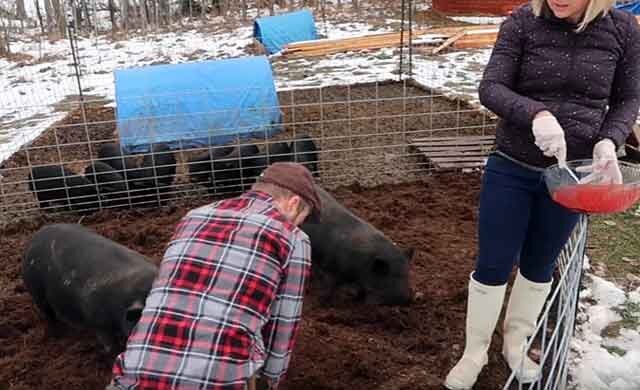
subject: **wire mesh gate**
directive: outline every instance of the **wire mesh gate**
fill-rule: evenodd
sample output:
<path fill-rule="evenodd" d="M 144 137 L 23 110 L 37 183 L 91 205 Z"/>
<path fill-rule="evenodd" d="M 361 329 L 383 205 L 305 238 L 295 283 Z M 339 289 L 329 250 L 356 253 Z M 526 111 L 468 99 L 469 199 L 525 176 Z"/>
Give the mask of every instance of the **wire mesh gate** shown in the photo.
<path fill-rule="evenodd" d="M 567 388 L 568 378 L 568 357 L 571 341 L 574 331 L 579 292 L 581 282 L 587 235 L 588 217 L 583 214 L 572 235 L 563 249 L 558 259 L 558 275 L 544 310 L 539 319 L 534 334 L 524 348 L 523 353 L 528 353 L 533 350 L 539 351 L 542 374 L 541 378 L 534 383 L 524 384 L 519 383 L 514 371 L 509 377 L 503 389 L 550 390 L 562 390 Z"/>

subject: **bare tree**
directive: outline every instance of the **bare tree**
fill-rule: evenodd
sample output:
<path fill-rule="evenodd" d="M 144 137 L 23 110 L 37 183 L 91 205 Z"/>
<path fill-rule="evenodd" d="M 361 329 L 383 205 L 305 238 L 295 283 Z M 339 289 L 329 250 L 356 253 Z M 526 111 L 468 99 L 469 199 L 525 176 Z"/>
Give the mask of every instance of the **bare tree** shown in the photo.
<path fill-rule="evenodd" d="M 11 53 L 10 47 L 9 26 L 10 22 L 9 22 L 4 18 L 0 18 L 0 57 L 7 56 Z"/>
<path fill-rule="evenodd" d="M 108 7 L 110 15 L 110 19 L 112 26 L 112 32 L 115 32 L 117 29 L 117 27 L 115 15 L 115 7 L 114 0 L 108 0 Z M 49 0 L 44 0 L 47 1 Z"/>
<path fill-rule="evenodd" d="M 89 10 L 88 4 L 88 0 L 80 0 L 81 2 L 82 9 L 84 13 L 84 20 L 85 20 L 88 27 L 90 29 L 92 28 L 91 17 Z"/>
<path fill-rule="evenodd" d="M 16 0 L 16 16 L 20 21 L 22 30 L 23 28 L 24 30 L 24 21 L 28 19 L 25 8 L 25 5 L 24 0 Z"/>
<path fill-rule="evenodd" d="M 82 20 L 81 9 L 75 0 L 70 0 L 70 5 L 72 13 L 73 21 L 75 25 L 74 27 L 79 30 L 81 29 L 82 24 Z"/>
<path fill-rule="evenodd" d="M 169 25 L 170 11 L 168 0 L 159 0 L 159 8 L 161 20 L 161 24 L 164 25 Z"/>
<path fill-rule="evenodd" d="M 56 25 L 61 38 L 66 38 L 66 18 L 63 6 L 63 3 L 60 2 L 60 0 L 52 0 L 51 5 L 52 5 L 55 16 Z"/>
<path fill-rule="evenodd" d="M 45 33 L 45 26 L 44 26 L 42 14 L 40 8 L 39 0 L 34 0 L 35 10 L 36 8 L 36 14 L 38 19 L 42 34 L 44 35 Z"/>
<path fill-rule="evenodd" d="M 53 8 L 51 4 L 51 0 L 43 0 L 44 3 L 46 16 L 47 24 L 46 24 L 48 33 L 49 32 L 53 32 L 53 29 L 55 25 L 54 21 L 55 19 L 55 14 L 53 10 Z"/>
<path fill-rule="evenodd" d="M 138 0 L 137 6 L 137 15 L 139 20 L 142 25 L 143 29 L 146 31 L 148 27 L 148 17 L 147 13 L 146 0 Z"/>
<path fill-rule="evenodd" d="M 121 16 L 121 24 L 122 29 L 126 31 L 128 29 L 129 25 L 129 1 L 127 0 L 120 0 Z"/>

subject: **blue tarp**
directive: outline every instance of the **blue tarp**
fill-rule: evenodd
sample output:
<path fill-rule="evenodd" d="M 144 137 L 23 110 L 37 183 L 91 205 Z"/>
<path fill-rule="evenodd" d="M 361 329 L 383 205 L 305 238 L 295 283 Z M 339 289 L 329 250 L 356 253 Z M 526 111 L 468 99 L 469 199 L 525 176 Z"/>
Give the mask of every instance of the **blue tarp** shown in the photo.
<path fill-rule="evenodd" d="M 625 4 L 616 5 L 616 8 L 629 12 L 635 15 L 640 15 L 640 1 L 635 1 L 637 2 L 633 2 Z"/>
<path fill-rule="evenodd" d="M 271 54 L 278 52 L 288 43 L 318 39 L 318 37 L 314 19 L 312 14 L 309 10 L 305 9 L 304 10 L 273 16 L 258 18 L 254 23 L 254 37 L 266 48 L 268 53 Z"/>
<path fill-rule="evenodd" d="M 150 143 L 164 142 L 174 149 L 206 146 L 234 141 L 237 135 L 242 139 L 258 136 L 267 137 L 280 130 L 281 113 L 270 64 L 266 56 L 256 56 L 204 62 L 148 66 L 115 71 L 116 120 L 121 144 L 129 153 L 148 152 Z"/>

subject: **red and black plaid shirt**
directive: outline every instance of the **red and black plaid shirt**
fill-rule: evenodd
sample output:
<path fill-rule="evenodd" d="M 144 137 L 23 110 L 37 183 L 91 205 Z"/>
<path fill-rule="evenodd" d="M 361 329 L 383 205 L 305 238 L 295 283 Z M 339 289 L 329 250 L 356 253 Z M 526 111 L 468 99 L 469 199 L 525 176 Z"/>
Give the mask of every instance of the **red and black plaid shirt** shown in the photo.
<path fill-rule="evenodd" d="M 113 369 L 115 387 L 126 389 L 223 389 L 228 390 L 243 389 L 248 379 L 259 370 L 278 384 L 288 367 L 301 314 L 304 286 L 310 271 L 310 242 L 306 234 L 286 220 L 273 204 L 273 199 L 265 193 L 253 191 L 232 199 L 225 200 L 190 211 L 179 223 L 166 251 L 139 322 L 129 338 L 126 350 L 117 357 Z"/>

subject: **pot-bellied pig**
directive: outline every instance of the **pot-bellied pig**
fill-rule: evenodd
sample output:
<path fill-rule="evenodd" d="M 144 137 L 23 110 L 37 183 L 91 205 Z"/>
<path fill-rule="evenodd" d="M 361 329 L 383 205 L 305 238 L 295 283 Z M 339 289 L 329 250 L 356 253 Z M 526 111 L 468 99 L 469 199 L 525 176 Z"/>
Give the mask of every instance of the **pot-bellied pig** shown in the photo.
<path fill-rule="evenodd" d="M 126 182 L 122 176 L 112 167 L 104 162 L 94 161 L 85 168 L 85 177 L 92 183 L 98 184 L 99 194 L 102 200 L 101 205 L 107 208 L 124 205 L 128 204 L 128 195 Z"/>
<path fill-rule="evenodd" d="M 293 156 L 293 160 L 305 166 L 316 178 L 319 174 L 318 167 L 318 149 L 312 138 L 308 135 L 299 135 L 291 143 L 290 149 Z"/>
<path fill-rule="evenodd" d="M 309 236 L 311 243 L 313 264 L 330 276 L 335 284 L 330 290 L 328 296 L 338 287 L 345 284 L 353 284 L 358 287 L 359 295 L 368 304 L 408 304 L 414 299 L 409 284 L 409 264 L 413 254 L 413 249 L 403 250 L 395 244 L 380 231 L 348 210 L 320 186 L 316 186 L 322 203 L 322 212 L 319 220 L 308 220 L 301 227 Z"/>
<path fill-rule="evenodd" d="M 174 153 L 166 143 L 157 143 L 152 146 L 149 152 L 144 155 L 140 169 L 134 178 L 146 181 L 144 186 L 149 187 L 165 187 L 172 184 L 176 173 L 176 159 Z"/>
<path fill-rule="evenodd" d="M 125 171 L 136 170 L 137 168 L 135 157 L 124 155 L 120 144 L 113 142 L 105 143 L 101 145 L 98 151 L 98 159 L 103 162 L 111 166 L 120 174 L 126 178 Z"/>
<path fill-rule="evenodd" d="M 32 167 L 28 177 L 28 189 L 35 194 L 41 208 L 53 211 L 69 210 L 80 211 L 86 211 L 98 208 L 98 199 L 96 186 L 85 177 L 69 170 L 60 165 L 46 165 Z"/>
<path fill-rule="evenodd" d="M 218 159 L 226 156 L 235 150 L 233 146 L 226 146 L 224 147 L 216 147 L 212 148 L 206 152 L 193 157 L 188 160 L 189 181 L 193 183 L 199 183 L 206 184 L 211 180 L 210 178 L 213 167 L 213 162 Z"/>
<path fill-rule="evenodd" d="M 255 180 L 255 179 L 266 166 L 266 160 L 264 155 L 260 154 L 258 147 L 253 144 L 248 144 L 235 147 L 229 154 L 223 154 L 224 149 L 213 149 L 216 150 L 221 150 L 220 156 L 212 155 L 213 162 L 208 161 L 206 155 L 202 157 L 191 160 L 190 173 L 190 181 L 195 181 L 208 188 L 210 193 L 227 193 L 230 195 L 241 192 L 249 187 Z"/>
<path fill-rule="evenodd" d="M 107 353 L 123 346 L 127 337 L 138 321 L 157 272 L 157 266 L 144 256 L 102 236 L 79 224 L 53 224 L 44 227 L 34 234 L 26 249 L 23 259 L 22 272 L 24 283 L 34 302 L 48 321 L 50 328 L 54 330 L 63 324 L 76 328 L 90 329 L 96 332 L 99 341 Z"/>
<path fill-rule="evenodd" d="M 176 166 L 177 162 L 175 154 L 166 143 L 159 143 L 152 146 L 152 154 L 144 155 L 142 163 L 142 167 L 154 167 L 154 174 L 157 178 L 160 185 L 167 186 L 172 184 L 176 173 Z"/>
<path fill-rule="evenodd" d="M 269 143 L 265 149 L 266 149 L 265 157 L 267 158 L 267 166 L 276 162 L 287 162 L 292 161 L 293 158 L 290 147 L 286 142 L 277 142 L 273 143 Z"/>

